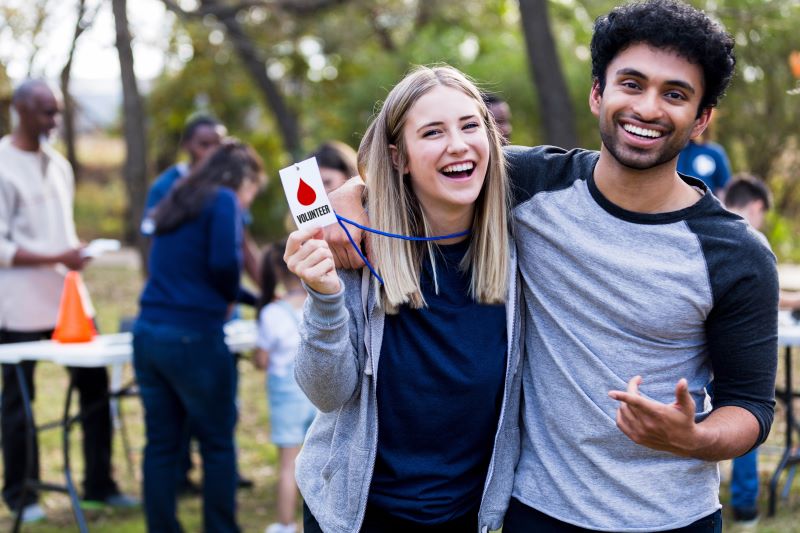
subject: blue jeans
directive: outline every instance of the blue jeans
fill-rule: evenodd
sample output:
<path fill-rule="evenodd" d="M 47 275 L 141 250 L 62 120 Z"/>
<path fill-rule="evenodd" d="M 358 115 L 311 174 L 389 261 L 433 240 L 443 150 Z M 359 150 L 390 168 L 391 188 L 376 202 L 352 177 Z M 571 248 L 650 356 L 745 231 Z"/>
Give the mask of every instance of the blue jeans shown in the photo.
<path fill-rule="evenodd" d="M 146 444 L 144 458 L 144 504 L 149 533 L 174 533 L 182 531 L 176 516 L 176 472 L 181 456 L 182 434 L 188 420 L 199 440 L 203 466 L 203 505 L 204 531 L 211 533 L 239 532 L 235 517 L 236 466 L 233 436 L 236 419 L 234 360 L 225 344 L 223 330 L 199 331 L 162 323 L 153 323 L 139 320 L 134 329 L 134 367 L 145 412 Z"/>
<path fill-rule="evenodd" d="M 731 496 L 731 507 L 742 510 L 754 510 L 757 506 L 757 499 L 759 487 L 759 480 L 757 468 L 757 448 L 744 455 L 733 460 L 733 464 L 732 477 L 730 486 Z"/>

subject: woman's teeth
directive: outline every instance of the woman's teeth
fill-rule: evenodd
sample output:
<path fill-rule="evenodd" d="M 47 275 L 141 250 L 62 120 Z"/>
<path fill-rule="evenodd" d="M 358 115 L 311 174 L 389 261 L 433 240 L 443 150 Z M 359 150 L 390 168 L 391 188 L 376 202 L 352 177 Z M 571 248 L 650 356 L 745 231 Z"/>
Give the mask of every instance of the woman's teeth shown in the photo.
<path fill-rule="evenodd" d="M 475 164 L 471 162 L 462 163 L 452 164 L 445 167 L 440 171 L 445 174 L 465 172 L 471 171 L 474 168 Z"/>

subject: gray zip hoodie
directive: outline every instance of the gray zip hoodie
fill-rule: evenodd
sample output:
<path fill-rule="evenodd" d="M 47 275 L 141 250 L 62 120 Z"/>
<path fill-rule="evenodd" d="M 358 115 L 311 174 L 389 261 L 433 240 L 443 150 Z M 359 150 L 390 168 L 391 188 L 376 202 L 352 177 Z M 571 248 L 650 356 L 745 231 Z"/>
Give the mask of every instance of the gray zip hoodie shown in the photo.
<path fill-rule="evenodd" d="M 301 342 L 295 362 L 295 376 L 301 388 L 320 411 L 310 429 L 296 464 L 297 483 L 304 500 L 325 533 L 358 533 L 363 522 L 376 457 L 378 434 L 376 382 L 384 325 L 384 311 L 376 303 L 374 290 L 367 268 L 360 271 L 339 271 L 343 289 L 336 295 L 323 295 L 309 289 L 301 332 Z M 504 395 L 490 463 L 479 512 L 480 532 L 499 529 L 511 496 L 514 471 L 520 451 L 519 410 L 521 387 L 520 357 L 521 349 L 520 294 L 516 264 L 516 252 L 512 243 L 510 254 L 509 289 L 506 306 L 508 348 Z"/>

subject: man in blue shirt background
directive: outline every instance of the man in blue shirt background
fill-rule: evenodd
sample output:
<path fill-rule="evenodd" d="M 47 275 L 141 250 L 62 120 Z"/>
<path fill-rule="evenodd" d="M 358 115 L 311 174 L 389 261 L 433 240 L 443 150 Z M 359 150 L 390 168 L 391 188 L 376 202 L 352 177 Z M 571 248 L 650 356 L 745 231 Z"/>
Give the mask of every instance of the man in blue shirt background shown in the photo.
<path fill-rule="evenodd" d="M 187 122 L 182 133 L 180 146 L 189 156 L 189 162 L 178 163 L 168 168 L 155 179 L 148 193 L 145 205 L 145 217 L 142 223 L 141 232 L 147 235 L 151 235 L 153 229 L 147 213 L 153 209 L 166 195 L 177 180 L 187 175 L 193 170 L 220 145 L 222 140 L 227 134 L 227 130 L 224 125 L 214 118 L 207 115 L 196 115 Z"/>
<path fill-rule="evenodd" d="M 731 174 L 730 164 L 726 152 L 722 146 L 709 140 L 708 128 L 701 136 L 694 140 L 690 140 L 686 147 L 681 152 L 678 159 L 677 171 L 682 174 L 698 178 L 704 182 L 716 196 L 721 197 L 721 193 L 730 180 Z"/>

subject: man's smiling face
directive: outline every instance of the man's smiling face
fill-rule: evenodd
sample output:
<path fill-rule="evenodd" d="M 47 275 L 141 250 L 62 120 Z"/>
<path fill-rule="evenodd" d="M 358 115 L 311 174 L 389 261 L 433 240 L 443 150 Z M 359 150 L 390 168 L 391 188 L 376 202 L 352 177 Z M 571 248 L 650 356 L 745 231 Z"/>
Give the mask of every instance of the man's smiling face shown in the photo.
<path fill-rule="evenodd" d="M 660 50 L 640 42 L 622 50 L 607 66 L 605 89 L 601 92 L 597 81 L 593 84 L 590 96 L 590 109 L 599 119 L 600 134 L 604 147 L 619 164 L 630 169 L 645 170 L 674 160 L 690 139 L 700 134 L 707 124 L 711 109 L 704 109 L 698 118 L 698 112 L 703 90 L 703 73 L 700 66 L 669 50 Z"/>

